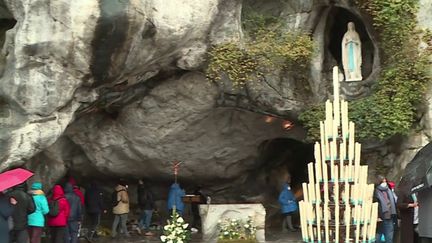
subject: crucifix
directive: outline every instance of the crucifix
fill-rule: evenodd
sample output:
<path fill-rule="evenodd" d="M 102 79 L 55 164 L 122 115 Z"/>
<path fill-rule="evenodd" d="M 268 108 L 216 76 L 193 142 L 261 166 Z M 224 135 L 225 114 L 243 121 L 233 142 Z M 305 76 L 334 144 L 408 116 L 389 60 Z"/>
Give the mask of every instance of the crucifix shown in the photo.
<path fill-rule="evenodd" d="M 179 167 L 182 162 L 178 161 L 174 161 L 173 164 L 174 175 L 175 179 L 175 183 L 177 183 L 177 178 Z"/>

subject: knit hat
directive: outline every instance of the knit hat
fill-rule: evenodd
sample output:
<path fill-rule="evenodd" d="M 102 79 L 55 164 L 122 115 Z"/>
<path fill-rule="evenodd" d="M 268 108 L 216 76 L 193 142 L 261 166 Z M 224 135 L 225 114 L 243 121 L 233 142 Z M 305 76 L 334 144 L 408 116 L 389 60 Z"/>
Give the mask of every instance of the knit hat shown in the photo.
<path fill-rule="evenodd" d="M 42 183 L 40 182 L 34 182 L 31 187 L 32 190 L 41 190 L 42 188 Z"/>

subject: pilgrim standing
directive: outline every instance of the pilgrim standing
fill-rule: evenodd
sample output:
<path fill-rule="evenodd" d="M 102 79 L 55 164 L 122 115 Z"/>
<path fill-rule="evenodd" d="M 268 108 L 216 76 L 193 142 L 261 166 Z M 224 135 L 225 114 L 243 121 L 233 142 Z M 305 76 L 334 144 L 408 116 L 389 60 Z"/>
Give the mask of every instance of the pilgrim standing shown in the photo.
<path fill-rule="evenodd" d="M 64 243 L 65 234 L 68 220 L 70 212 L 70 206 L 64 194 L 63 188 L 59 185 L 55 185 L 52 190 L 52 195 L 48 200 L 50 207 L 50 212 L 48 217 L 48 221 L 47 223 L 50 228 L 51 238 L 51 243 Z"/>
<path fill-rule="evenodd" d="M 49 213 L 49 208 L 47 199 L 42 189 L 42 183 L 38 182 L 34 182 L 31 187 L 30 193 L 32 196 L 36 208 L 34 213 L 28 215 L 28 223 L 29 227 L 28 230 L 30 238 L 31 243 L 41 243 L 41 237 L 45 223 L 45 215 Z"/>
<path fill-rule="evenodd" d="M 0 192 L 0 243 L 9 243 L 9 237 L 10 231 L 9 233 L 10 227 L 8 218 L 11 217 L 14 211 L 17 202 L 14 198 L 10 198 L 7 196 L 2 192 Z"/>
<path fill-rule="evenodd" d="M 280 194 L 278 200 L 281 206 L 281 211 L 283 215 L 282 230 L 282 232 L 286 232 L 288 228 L 291 231 L 296 231 L 296 230 L 293 225 L 292 220 L 293 214 L 298 210 L 298 206 L 294 194 L 292 193 L 290 185 L 288 183 L 284 183 L 282 190 Z"/>

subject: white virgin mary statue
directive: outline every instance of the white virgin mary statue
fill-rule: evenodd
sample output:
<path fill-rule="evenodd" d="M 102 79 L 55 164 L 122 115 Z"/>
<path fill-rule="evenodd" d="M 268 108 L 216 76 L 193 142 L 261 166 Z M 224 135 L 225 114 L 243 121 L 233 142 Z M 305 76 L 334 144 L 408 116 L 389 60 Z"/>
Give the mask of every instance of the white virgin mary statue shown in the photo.
<path fill-rule="evenodd" d="M 342 42 L 342 61 L 345 77 L 345 81 L 362 81 L 361 67 L 362 61 L 361 46 L 361 42 L 358 34 L 355 30 L 355 26 L 353 22 L 349 22 L 347 26 L 348 28 L 347 32 L 344 34 Z"/>

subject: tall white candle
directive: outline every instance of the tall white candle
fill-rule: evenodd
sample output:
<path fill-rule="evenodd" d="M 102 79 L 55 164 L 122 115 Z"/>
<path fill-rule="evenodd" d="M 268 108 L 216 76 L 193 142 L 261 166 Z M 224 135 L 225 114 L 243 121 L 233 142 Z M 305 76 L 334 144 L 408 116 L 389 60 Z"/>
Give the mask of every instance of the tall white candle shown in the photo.
<path fill-rule="evenodd" d="M 328 168 L 326 164 L 323 168 L 324 190 L 324 202 L 327 203 L 328 203 L 329 199 L 328 184 L 328 173 L 327 168 Z"/>
<path fill-rule="evenodd" d="M 325 237 L 326 243 L 329 243 L 330 241 L 329 232 L 330 234 L 329 229 L 329 218 L 328 205 L 326 202 L 324 205 L 323 212 L 324 210 L 324 215 L 325 231 Z"/>
<path fill-rule="evenodd" d="M 339 137 L 338 134 L 338 123 L 336 119 L 334 119 L 333 122 L 333 127 L 332 125 L 333 132 L 332 136 L 335 140 L 336 139 Z"/>
<path fill-rule="evenodd" d="M 339 75 L 338 68 L 339 67 L 335 66 L 333 68 L 333 89 L 334 99 L 335 101 L 339 101 Z"/>
<path fill-rule="evenodd" d="M 307 185 L 306 183 L 302 183 L 303 195 L 304 200 L 307 204 L 309 201 L 308 194 Z"/>
<path fill-rule="evenodd" d="M 334 201 L 336 206 L 339 206 L 339 178 L 338 174 L 339 169 L 337 168 L 339 168 L 336 164 L 335 169 L 335 176 L 334 189 L 333 187 L 334 191 Z"/>
<path fill-rule="evenodd" d="M 307 165 L 308 171 L 308 175 L 309 183 L 313 183 L 314 181 L 314 174 L 313 167 L 313 163 L 308 163 Z"/>
<path fill-rule="evenodd" d="M 325 133 L 325 129 L 324 122 L 322 121 L 320 121 L 320 134 L 321 146 L 325 146 L 325 138 L 327 138 Z M 323 158 L 325 158 L 324 155 Z"/>
<path fill-rule="evenodd" d="M 333 102 L 334 106 L 334 117 L 336 128 L 340 126 L 341 122 L 340 124 L 340 101 L 338 100 L 336 100 Z"/>
<path fill-rule="evenodd" d="M 311 242 L 314 242 L 313 224 L 313 219 L 314 221 L 313 214 L 313 210 L 311 202 L 310 204 L 309 202 L 308 206 L 310 218 L 308 219 L 310 220 L 309 223 L 309 238 Z"/>
<path fill-rule="evenodd" d="M 333 120 L 333 118 L 332 113 L 333 113 L 331 101 L 329 100 L 327 100 L 325 104 L 326 114 L 326 119 L 324 120 L 329 121 Z M 331 134 L 326 134 L 329 135 Z"/>
<path fill-rule="evenodd" d="M 349 207 L 350 201 L 350 186 L 348 182 L 349 181 L 345 181 L 345 187 L 344 185 L 345 195 L 345 204 L 348 208 Z"/>
<path fill-rule="evenodd" d="M 340 160 L 342 164 L 346 158 L 346 144 L 347 143 L 344 142 L 340 143 Z"/>
<path fill-rule="evenodd" d="M 315 200 L 315 181 L 314 177 L 315 178 L 313 166 L 313 163 L 309 163 L 308 165 L 309 173 L 309 182 L 308 186 L 309 196 L 310 194 L 309 199 L 312 202 L 316 201 Z"/>
<path fill-rule="evenodd" d="M 317 141 L 315 144 L 315 158 L 316 162 L 315 164 L 316 178 L 317 182 L 321 181 L 322 177 L 321 164 L 321 147 L 319 143 Z"/>
<path fill-rule="evenodd" d="M 353 122 L 349 122 L 349 160 L 352 161 L 354 160 L 354 155 L 355 137 L 355 124 Z"/>
<path fill-rule="evenodd" d="M 335 212 L 335 221 L 336 227 L 335 238 L 335 242 L 339 242 L 339 201 L 339 166 L 337 165 L 335 165 L 335 180 L 333 190 L 334 190 L 334 194 Z"/>
<path fill-rule="evenodd" d="M 368 201 L 372 201 L 373 197 L 374 190 L 374 186 L 375 185 L 372 184 L 368 185 L 369 188 L 367 197 Z"/>
<path fill-rule="evenodd" d="M 362 230 L 362 237 L 366 242 L 367 237 L 368 237 L 367 233 L 368 233 L 367 229 L 369 224 L 368 223 L 370 216 L 370 203 L 368 202 L 366 202 L 363 207 L 364 207 L 363 212 L 364 210 L 363 222 L 364 222 Z"/>
<path fill-rule="evenodd" d="M 341 106 L 342 106 L 341 110 L 342 122 L 342 135 L 344 139 L 344 143 L 345 142 L 349 132 L 348 121 L 348 105 L 346 101 L 342 100 Z"/>
<path fill-rule="evenodd" d="M 339 217 L 339 209 L 340 211 L 339 205 L 336 205 L 335 210 L 335 226 L 336 224 L 335 233 L 335 243 L 338 243 L 339 241 L 339 226 L 340 222 Z"/>
<path fill-rule="evenodd" d="M 331 154 L 330 169 L 330 173 L 331 179 L 333 182 L 334 178 L 334 160 L 336 160 L 337 152 L 336 145 L 336 141 L 332 141 L 333 142 L 330 142 Z"/>
<path fill-rule="evenodd" d="M 340 176 L 339 180 L 340 182 L 344 182 L 346 180 L 345 171 L 345 167 L 347 167 L 343 164 L 341 164 L 340 167 Z"/>
<path fill-rule="evenodd" d="M 326 147 L 325 145 L 326 149 L 326 160 L 330 160 L 331 156 L 330 148 L 330 144 L 329 140 L 324 141 L 326 142 Z"/>
<path fill-rule="evenodd" d="M 355 180 L 358 184 L 359 181 L 360 173 L 360 162 L 361 148 L 361 144 L 359 143 L 355 143 L 355 157 L 354 161 L 355 171 Z"/>
<path fill-rule="evenodd" d="M 377 224 L 378 212 L 378 203 L 373 203 L 372 205 L 371 222 L 369 230 L 369 240 L 374 241 L 376 237 L 375 236 L 376 228 Z"/>
<path fill-rule="evenodd" d="M 309 199 L 311 203 L 315 202 L 316 198 L 315 200 L 315 192 L 314 194 L 315 184 L 313 183 L 309 183 L 307 184 L 309 195 Z"/>
<path fill-rule="evenodd" d="M 357 185 L 355 184 L 353 185 L 351 185 L 351 199 L 354 203 L 355 205 L 356 201 L 356 191 Z M 355 213 L 356 212 L 353 212 L 353 217 Z"/>
<path fill-rule="evenodd" d="M 317 233 L 317 241 L 320 242 L 321 242 L 321 213 L 320 204 L 316 204 L 315 207 L 316 205 L 316 217 Z"/>
<path fill-rule="evenodd" d="M 351 209 L 349 205 L 345 207 L 346 213 L 346 217 L 345 222 L 346 226 L 345 239 L 345 243 L 349 243 L 350 241 L 350 233 L 351 217 Z"/>
<path fill-rule="evenodd" d="M 300 201 L 299 203 L 300 213 L 300 219 L 301 229 L 302 237 L 303 241 L 308 242 L 307 232 L 306 215 L 305 210 L 304 201 Z"/>
<path fill-rule="evenodd" d="M 317 203 L 318 205 L 321 201 L 321 191 L 320 184 L 318 181 L 315 185 L 315 188 L 316 198 Z"/>
<path fill-rule="evenodd" d="M 357 204 L 355 208 L 356 210 L 356 227 L 355 238 L 355 242 L 359 242 L 360 232 L 360 216 L 359 218 L 360 212 L 360 206 L 358 205 Z"/>

